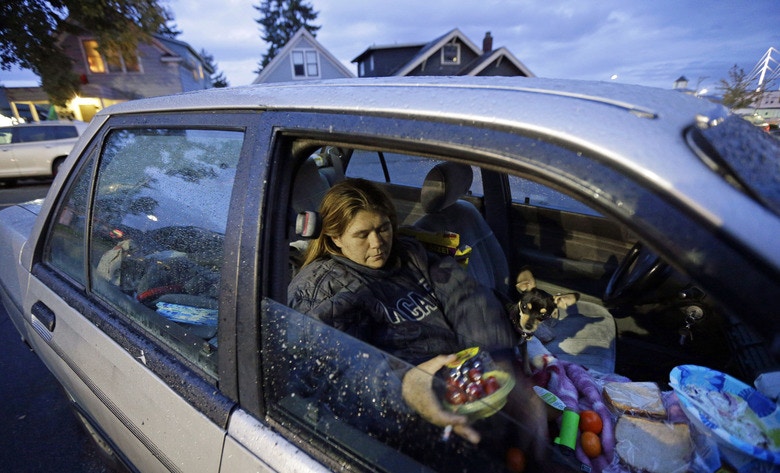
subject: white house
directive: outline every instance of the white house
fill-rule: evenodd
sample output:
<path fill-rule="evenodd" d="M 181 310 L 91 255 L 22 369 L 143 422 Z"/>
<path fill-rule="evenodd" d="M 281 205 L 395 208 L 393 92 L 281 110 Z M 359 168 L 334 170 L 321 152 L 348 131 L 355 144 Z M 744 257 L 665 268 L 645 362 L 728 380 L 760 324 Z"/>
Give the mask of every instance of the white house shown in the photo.
<path fill-rule="evenodd" d="M 354 77 L 354 74 L 316 40 L 313 35 L 304 28 L 300 28 L 262 71 L 258 75 L 252 83 L 254 84 L 303 80 L 345 78 Z"/>

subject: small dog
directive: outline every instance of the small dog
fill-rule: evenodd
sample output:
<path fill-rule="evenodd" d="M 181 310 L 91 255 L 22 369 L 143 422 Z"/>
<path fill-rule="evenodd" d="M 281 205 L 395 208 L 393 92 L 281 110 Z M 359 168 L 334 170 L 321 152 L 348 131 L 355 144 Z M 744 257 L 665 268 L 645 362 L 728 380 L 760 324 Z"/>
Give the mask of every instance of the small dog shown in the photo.
<path fill-rule="evenodd" d="M 537 288 L 535 279 L 531 271 L 523 268 L 517 276 L 516 287 L 520 295 L 520 301 L 510 309 L 510 318 L 515 328 L 522 336 L 521 346 L 523 361 L 523 368 L 526 374 L 531 375 L 530 359 L 528 355 L 528 342 L 534 335 L 541 322 L 550 318 L 559 318 L 558 309 L 564 309 L 576 303 L 580 297 L 580 293 L 572 293 L 552 295 L 542 290 Z"/>

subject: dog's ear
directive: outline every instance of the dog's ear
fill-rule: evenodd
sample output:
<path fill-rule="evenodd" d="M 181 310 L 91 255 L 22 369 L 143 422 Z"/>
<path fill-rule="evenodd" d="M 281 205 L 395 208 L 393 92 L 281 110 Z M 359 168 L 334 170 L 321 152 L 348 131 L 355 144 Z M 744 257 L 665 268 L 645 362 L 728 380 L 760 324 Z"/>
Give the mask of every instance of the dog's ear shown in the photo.
<path fill-rule="evenodd" d="M 574 304 L 579 300 L 580 294 L 575 292 L 576 293 L 561 294 L 557 294 L 553 296 L 554 304 L 560 309 L 565 309 L 570 306 Z"/>
<path fill-rule="evenodd" d="M 534 278 L 530 270 L 526 269 L 521 270 L 517 277 L 516 282 L 516 287 L 519 292 L 523 293 L 536 288 L 536 283 Z"/>

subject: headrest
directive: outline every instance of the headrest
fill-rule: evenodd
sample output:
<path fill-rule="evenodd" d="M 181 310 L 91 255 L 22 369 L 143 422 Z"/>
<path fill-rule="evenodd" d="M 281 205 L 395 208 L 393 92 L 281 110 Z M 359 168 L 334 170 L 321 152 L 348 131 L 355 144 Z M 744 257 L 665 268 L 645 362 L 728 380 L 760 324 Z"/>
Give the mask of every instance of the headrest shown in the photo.
<path fill-rule="evenodd" d="M 296 218 L 295 233 L 300 236 L 306 238 L 315 238 L 319 235 L 321 228 L 321 220 L 319 214 L 313 211 L 303 211 L 298 214 Z"/>
<path fill-rule="evenodd" d="M 431 169 L 425 178 L 421 192 L 421 203 L 425 213 L 436 213 L 450 206 L 467 193 L 471 186 L 473 178 L 473 173 L 470 166 L 463 164 L 451 162 L 444 162 L 438 164 Z"/>

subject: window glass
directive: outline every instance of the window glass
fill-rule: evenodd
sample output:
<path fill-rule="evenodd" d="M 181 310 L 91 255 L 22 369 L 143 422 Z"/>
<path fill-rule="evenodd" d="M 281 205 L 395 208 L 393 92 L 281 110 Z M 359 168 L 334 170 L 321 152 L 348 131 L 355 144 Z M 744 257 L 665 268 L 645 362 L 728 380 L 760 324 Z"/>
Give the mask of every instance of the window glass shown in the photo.
<path fill-rule="evenodd" d="M 292 58 L 294 74 L 296 77 L 300 77 L 305 76 L 304 60 L 304 56 L 302 51 L 292 51 Z"/>
<path fill-rule="evenodd" d="M 93 153 L 89 160 L 85 162 L 72 182 L 59 207 L 44 248 L 44 261 L 82 286 L 86 286 L 85 248 L 87 215 L 90 185 L 92 178 L 92 170 L 94 166 L 94 157 L 97 153 Z"/>
<path fill-rule="evenodd" d="M 306 51 L 306 69 L 308 77 L 318 77 L 319 75 L 318 61 L 317 52 L 312 50 L 313 51 Z"/>
<path fill-rule="evenodd" d="M 140 72 L 140 64 L 137 56 L 133 54 L 134 55 L 128 55 L 127 57 L 123 57 L 123 60 L 126 72 Z"/>
<path fill-rule="evenodd" d="M 11 128 L 0 128 L 0 144 L 7 144 L 11 143 L 13 133 Z"/>
<path fill-rule="evenodd" d="M 512 198 L 513 202 L 548 208 L 597 216 L 601 215 L 594 210 L 575 199 L 567 195 L 541 184 L 514 175 L 510 175 L 509 180 Z"/>
<path fill-rule="evenodd" d="M 456 44 L 448 44 L 443 46 L 442 51 L 442 63 L 447 64 L 460 64 L 460 45 Z"/>
<path fill-rule="evenodd" d="M 54 126 L 49 128 L 51 128 L 54 136 L 50 139 L 66 139 L 79 137 L 76 128 L 73 126 Z"/>
<path fill-rule="evenodd" d="M 469 472 L 506 471 L 507 452 L 529 435 L 521 420 L 512 417 L 506 409 L 474 423 L 482 438 L 480 444 L 474 445 L 421 419 L 408 408 L 401 395 L 401 380 L 408 371 L 419 369 L 353 337 L 273 301 L 265 300 L 262 308 L 263 371 L 267 376 L 267 405 L 271 416 L 294 423 L 312 433 L 326 438 L 329 447 L 383 467 L 383 471 L 407 472 L 412 471 Z M 445 397 L 448 373 L 442 371 L 430 378 L 435 395 Z"/>
<path fill-rule="evenodd" d="M 352 153 L 346 173 L 347 177 L 360 177 L 379 182 L 389 182 L 395 184 L 421 188 L 428 172 L 433 166 L 443 161 L 425 157 L 397 153 L 370 151 L 357 149 Z M 473 178 L 470 195 L 483 196 L 483 191 L 481 173 L 479 168 L 472 166 Z M 389 179 L 385 178 L 384 168 L 386 169 Z"/>
<path fill-rule="evenodd" d="M 106 73 L 106 67 L 102 57 L 98 51 L 98 44 L 96 40 L 84 40 L 83 43 L 84 50 L 90 72 L 95 73 Z"/>
<path fill-rule="evenodd" d="M 47 133 L 45 129 L 47 127 L 33 126 L 24 126 L 17 129 L 17 138 L 16 142 L 30 142 L 43 141 L 47 139 Z"/>
<path fill-rule="evenodd" d="M 117 52 L 109 51 L 104 54 L 109 72 L 116 73 L 123 72 L 123 68 L 121 56 Z"/>
<path fill-rule="evenodd" d="M 115 131 L 107 136 L 100 161 L 91 218 L 90 253 L 91 283 L 94 291 L 107 302 L 139 323 L 155 336 L 216 377 L 218 297 L 223 246 L 230 196 L 244 133 L 231 131 L 166 129 L 129 129 Z"/>

